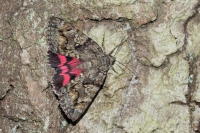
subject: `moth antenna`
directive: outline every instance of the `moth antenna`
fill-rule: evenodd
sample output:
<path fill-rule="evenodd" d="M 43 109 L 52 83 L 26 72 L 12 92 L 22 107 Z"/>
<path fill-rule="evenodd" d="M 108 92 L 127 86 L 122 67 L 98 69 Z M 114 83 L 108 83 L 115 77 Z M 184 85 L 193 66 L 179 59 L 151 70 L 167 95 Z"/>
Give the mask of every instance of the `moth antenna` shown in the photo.
<path fill-rule="evenodd" d="M 105 33 L 106 35 L 105 30 L 103 36 L 102 45 L 103 51 L 107 51 L 105 49 L 104 41 L 105 43 Z M 110 51 L 108 55 L 111 56 L 112 54 L 115 50 L 117 48 L 123 45 L 123 43 L 120 43 L 120 44 L 115 47 L 114 49 Z M 121 41 L 122 42 L 126 39 L 125 38 Z M 118 53 L 119 49 L 118 49 L 116 53 Z M 116 55 L 117 54 L 113 55 L 116 56 Z"/>
<path fill-rule="evenodd" d="M 117 62 L 126 68 L 133 73 L 136 71 L 132 71 L 129 67 L 127 67 L 123 64 L 120 62 L 116 60 L 115 62 Z M 124 71 L 126 70 L 124 69 L 120 66 L 120 65 L 116 64 L 117 65 Z"/>
<path fill-rule="evenodd" d="M 123 65 L 125 67 L 130 71 L 133 73 L 135 72 L 133 71 L 129 68 L 122 64 L 121 62 L 117 61 L 116 62 L 120 63 L 115 65 L 118 65 L 118 68 L 119 66 L 121 70 L 122 69 L 124 71 L 126 70 L 119 65 L 120 64 Z M 111 69 L 117 74 L 119 74 L 114 68 L 112 65 Z"/>
<path fill-rule="evenodd" d="M 112 65 L 111 69 L 117 74 L 119 74 L 114 68 Z"/>
<path fill-rule="evenodd" d="M 121 43 L 115 47 L 114 49 L 110 51 L 110 53 L 107 55 L 112 56 L 112 53 L 117 49 L 116 54 L 114 56 L 116 56 L 116 54 L 118 53 L 119 50 L 120 50 L 121 46 L 123 45 L 123 43 Z M 118 48 L 118 49 L 117 48 Z"/>

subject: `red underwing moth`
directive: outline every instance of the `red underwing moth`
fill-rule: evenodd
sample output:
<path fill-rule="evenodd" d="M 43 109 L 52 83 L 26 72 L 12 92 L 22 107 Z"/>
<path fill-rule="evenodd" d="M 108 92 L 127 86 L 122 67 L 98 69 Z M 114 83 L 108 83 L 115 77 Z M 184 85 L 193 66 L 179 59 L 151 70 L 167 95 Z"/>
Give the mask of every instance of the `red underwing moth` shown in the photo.
<path fill-rule="evenodd" d="M 50 17 L 47 33 L 47 44 L 49 45 L 48 56 L 48 61 L 52 68 L 55 68 L 56 73 L 53 77 L 52 82 L 54 92 L 58 97 L 59 103 L 62 110 L 68 118 L 74 122 L 78 120 L 83 114 L 85 112 L 104 83 L 107 73 L 109 69 L 115 62 L 115 58 L 110 55 L 105 54 L 99 45 L 79 30 L 75 28 L 66 22 L 62 19 L 55 17 Z"/>

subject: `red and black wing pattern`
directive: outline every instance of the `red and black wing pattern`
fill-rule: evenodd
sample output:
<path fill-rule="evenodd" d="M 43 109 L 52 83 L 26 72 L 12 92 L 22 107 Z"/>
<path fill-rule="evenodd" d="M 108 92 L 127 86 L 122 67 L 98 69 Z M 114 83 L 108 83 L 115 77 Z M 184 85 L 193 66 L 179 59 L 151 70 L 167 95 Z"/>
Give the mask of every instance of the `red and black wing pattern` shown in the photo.
<path fill-rule="evenodd" d="M 66 86 L 69 81 L 80 75 L 83 70 L 84 69 L 79 68 L 75 68 L 80 64 L 81 64 L 81 61 L 74 57 L 64 56 L 65 55 L 55 53 L 50 50 L 48 50 L 48 57 L 49 63 L 53 69 L 54 67 L 56 71 L 56 73 L 53 78 L 53 84 L 55 88 L 56 93 L 58 94 L 61 88 L 61 87 Z"/>

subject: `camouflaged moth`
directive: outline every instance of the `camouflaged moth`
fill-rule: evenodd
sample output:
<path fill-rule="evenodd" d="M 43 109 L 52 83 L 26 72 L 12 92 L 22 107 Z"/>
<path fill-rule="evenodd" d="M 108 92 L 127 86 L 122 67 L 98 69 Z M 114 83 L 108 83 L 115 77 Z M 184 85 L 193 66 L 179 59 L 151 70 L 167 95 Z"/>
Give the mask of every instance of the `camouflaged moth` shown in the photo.
<path fill-rule="evenodd" d="M 66 22 L 62 19 L 55 17 L 51 17 L 49 23 L 47 33 L 47 43 L 49 46 L 48 55 L 48 59 L 50 64 L 52 68 L 55 68 L 56 73 L 53 78 L 53 88 L 54 92 L 58 97 L 59 102 L 60 106 L 68 118 L 72 120 L 73 122 L 78 120 L 83 114 L 87 109 L 99 91 L 103 84 L 105 80 L 107 73 L 109 69 L 115 62 L 115 58 L 110 55 L 105 54 L 100 46 L 94 41 L 79 30 L 75 28 Z"/>

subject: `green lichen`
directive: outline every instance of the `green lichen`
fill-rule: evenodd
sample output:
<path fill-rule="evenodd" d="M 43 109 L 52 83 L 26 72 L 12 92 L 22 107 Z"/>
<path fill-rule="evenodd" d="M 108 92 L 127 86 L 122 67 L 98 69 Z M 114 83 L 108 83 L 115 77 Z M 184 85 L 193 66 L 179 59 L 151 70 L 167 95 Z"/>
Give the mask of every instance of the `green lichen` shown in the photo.
<path fill-rule="evenodd" d="M 49 122 L 50 120 L 49 116 L 47 116 L 44 122 L 44 127 L 43 128 L 46 132 L 49 126 Z"/>
<path fill-rule="evenodd" d="M 64 127 L 68 124 L 67 123 L 66 121 L 62 121 L 61 123 L 63 128 Z"/>

